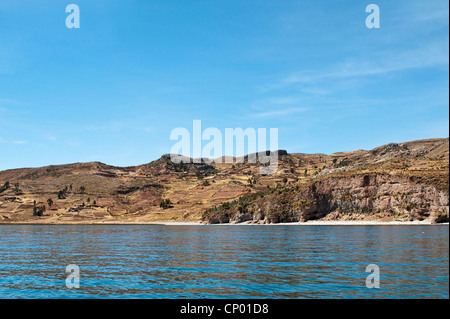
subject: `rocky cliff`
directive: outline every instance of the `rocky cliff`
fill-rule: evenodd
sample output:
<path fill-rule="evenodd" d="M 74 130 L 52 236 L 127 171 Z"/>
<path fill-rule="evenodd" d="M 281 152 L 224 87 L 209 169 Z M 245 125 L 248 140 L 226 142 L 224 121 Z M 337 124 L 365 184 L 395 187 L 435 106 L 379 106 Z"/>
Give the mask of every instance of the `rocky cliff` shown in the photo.
<path fill-rule="evenodd" d="M 301 189 L 293 187 L 279 188 L 260 194 L 257 199 L 243 205 L 238 202 L 236 204 L 210 211 L 205 214 L 205 220 L 210 223 L 221 223 L 250 221 L 257 223 L 301 222 L 318 219 L 343 219 L 360 220 L 374 218 L 393 218 L 399 220 L 423 220 L 431 217 L 435 222 L 448 221 L 449 207 L 448 178 L 437 176 L 436 180 L 429 179 L 425 180 L 422 176 L 395 174 L 390 174 L 368 173 L 370 174 L 357 174 L 350 176 L 332 176 L 313 182 L 308 186 Z"/>

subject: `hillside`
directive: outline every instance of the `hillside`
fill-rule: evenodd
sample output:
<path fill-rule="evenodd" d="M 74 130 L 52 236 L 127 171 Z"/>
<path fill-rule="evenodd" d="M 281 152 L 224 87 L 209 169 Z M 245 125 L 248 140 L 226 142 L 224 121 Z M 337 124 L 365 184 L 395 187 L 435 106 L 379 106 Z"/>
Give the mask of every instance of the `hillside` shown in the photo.
<path fill-rule="evenodd" d="M 189 163 L 189 159 L 179 164 L 172 163 L 168 154 L 151 163 L 132 167 L 116 167 L 97 162 L 9 170 L 0 172 L 0 222 L 5 223 L 115 223 L 165 221 L 194 221 L 203 220 L 207 223 L 270 223 L 315 220 L 417 220 L 448 221 L 449 207 L 449 138 L 422 140 L 381 146 L 369 151 L 363 150 L 330 154 L 289 154 L 285 151 L 279 151 L 279 167 L 275 174 L 263 176 L 259 174 L 259 164 L 242 163 L 222 164 Z"/>

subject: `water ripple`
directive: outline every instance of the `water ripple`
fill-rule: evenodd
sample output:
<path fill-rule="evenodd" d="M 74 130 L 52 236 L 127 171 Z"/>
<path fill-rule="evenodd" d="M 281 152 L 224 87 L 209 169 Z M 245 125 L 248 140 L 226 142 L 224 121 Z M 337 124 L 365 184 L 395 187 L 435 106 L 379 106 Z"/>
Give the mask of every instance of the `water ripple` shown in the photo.
<path fill-rule="evenodd" d="M 99 226 L 77 225 L 51 226 L 25 225 L 0 225 L 0 297 L 5 298 L 449 298 L 449 262 L 448 226 L 219 226 L 171 226 L 129 225 Z M 380 267 L 381 289 L 369 289 L 365 286 L 366 266 L 374 263 Z M 65 285 L 67 264 L 76 264 L 81 268 L 80 289 L 68 289 Z"/>

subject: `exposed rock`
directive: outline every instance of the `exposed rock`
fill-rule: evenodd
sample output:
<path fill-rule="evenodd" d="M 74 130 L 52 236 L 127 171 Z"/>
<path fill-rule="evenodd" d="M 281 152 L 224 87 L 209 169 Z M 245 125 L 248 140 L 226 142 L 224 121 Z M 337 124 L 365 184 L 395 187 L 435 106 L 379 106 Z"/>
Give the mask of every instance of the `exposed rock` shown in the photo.
<path fill-rule="evenodd" d="M 356 219 L 361 219 L 370 215 L 375 217 L 387 212 L 397 218 L 404 220 L 422 220 L 428 218 L 432 215 L 438 214 L 437 222 L 448 220 L 449 210 L 449 191 L 439 190 L 433 185 L 421 183 L 421 179 L 408 176 L 384 174 L 365 174 L 348 177 L 332 177 L 317 181 L 302 190 L 298 191 L 287 189 L 279 193 L 271 194 L 257 200 L 244 207 L 233 207 L 213 212 L 205 219 L 211 223 L 242 222 L 252 220 L 256 222 L 265 221 L 272 223 L 305 221 L 323 218 L 334 212 L 330 217 L 339 218 L 345 215 L 349 215 Z"/>

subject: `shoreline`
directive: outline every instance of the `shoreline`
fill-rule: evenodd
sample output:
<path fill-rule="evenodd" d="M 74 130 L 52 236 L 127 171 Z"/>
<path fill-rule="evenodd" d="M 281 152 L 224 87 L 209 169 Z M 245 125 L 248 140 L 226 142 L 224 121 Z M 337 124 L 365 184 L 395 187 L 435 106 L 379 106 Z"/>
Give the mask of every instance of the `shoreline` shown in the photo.
<path fill-rule="evenodd" d="M 315 226 L 313 225 L 322 226 L 343 226 L 374 225 L 372 226 L 381 225 L 449 225 L 449 223 L 433 223 L 429 221 L 365 221 L 316 221 L 298 222 L 282 223 L 262 224 L 246 222 L 240 223 L 207 224 L 200 222 L 172 222 L 168 221 L 166 222 L 163 221 L 159 222 L 155 222 L 154 224 L 170 226 L 171 225 L 184 225 L 189 226 L 193 225 L 216 226 Z"/>
<path fill-rule="evenodd" d="M 433 223 L 427 220 L 421 221 L 365 221 L 361 220 L 349 221 L 329 221 L 311 220 L 313 221 L 301 222 L 278 223 L 266 224 L 262 224 L 249 222 L 235 223 L 211 224 L 207 224 L 201 221 L 147 221 L 149 222 L 142 221 L 126 222 L 122 221 L 112 222 L 114 221 L 82 222 L 77 221 L 73 222 L 68 221 L 62 222 L 34 222 L 0 222 L 0 226 L 5 225 L 50 225 L 48 226 L 57 225 L 103 225 L 107 226 L 120 225 L 151 225 L 174 226 L 390 226 L 397 226 L 430 225 L 434 226 L 447 225 L 450 223 Z"/>

